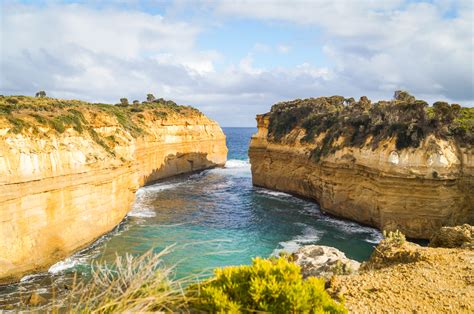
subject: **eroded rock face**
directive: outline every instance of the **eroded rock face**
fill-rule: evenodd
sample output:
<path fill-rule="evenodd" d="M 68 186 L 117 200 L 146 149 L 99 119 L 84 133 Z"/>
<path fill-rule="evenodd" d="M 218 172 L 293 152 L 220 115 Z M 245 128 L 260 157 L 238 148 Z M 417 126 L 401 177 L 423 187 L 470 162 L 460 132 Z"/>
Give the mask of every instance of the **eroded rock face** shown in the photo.
<path fill-rule="evenodd" d="M 294 253 L 292 255 L 294 262 L 300 266 L 302 270 L 302 274 L 304 278 L 311 276 L 329 278 L 334 275 L 343 275 L 355 273 L 357 272 L 360 266 L 359 262 L 347 258 L 344 253 L 335 248 L 326 246 L 314 245 L 308 245 L 300 248 Z"/>
<path fill-rule="evenodd" d="M 466 224 L 461 226 L 449 227 L 444 227 L 439 230 L 431 239 L 429 245 L 430 247 L 461 248 L 474 248 L 474 226 Z"/>
<path fill-rule="evenodd" d="M 224 134 L 218 124 L 199 113 L 195 113 L 185 114 L 177 113 L 160 120 L 150 110 L 142 113 L 143 136 L 134 136 L 114 119 L 96 112 L 84 113 L 89 121 L 95 121 L 94 132 L 104 139 L 114 139 L 114 153 L 108 152 L 86 132 L 80 134 L 70 127 L 60 134 L 43 126 L 38 126 L 41 135 L 33 135 L 26 130 L 16 134 L 11 132 L 0 122 L 0 282 L 7 282 L 16 280 L 26 273 L 42 269 L 69 255 L 76 250 L 87 245 L 103 234 L 114 228 L 125 216 L 130 209 L 137 189 L 147 183 L 170 176 L 225 164 L 227 152 Z"/>
<path fill-rule="evenodd" d="M 451 140 L 444 140 L 429 136 L 423 140 L 419 148 L 409 148 L 398 151 L 394 140 L 385 140 L 380 142 L 377 147 L 368 146 L 356 147 L 345 146 L 315 161 L 311 158 L 311 154 L 323 138 L 324 134 L 315 139 L 315 143 L 300 141 L 305 135 L 305 130 L 300 128 L 294 129 L 278 141 L 272 141 L 268 139 L 269 115 L 257 115 L 258 132 L 252 137 L 249 154 L 252 170 L 253 185 L 295 194 L 314 199 L 319 203 L 323 211 L 342 217 L 377 227 L 382 230 L 401 230 L 407 237 L 428 239 L 443 226 L 474 222 L 474 156 L 469 149 L 459 147 Z"/>

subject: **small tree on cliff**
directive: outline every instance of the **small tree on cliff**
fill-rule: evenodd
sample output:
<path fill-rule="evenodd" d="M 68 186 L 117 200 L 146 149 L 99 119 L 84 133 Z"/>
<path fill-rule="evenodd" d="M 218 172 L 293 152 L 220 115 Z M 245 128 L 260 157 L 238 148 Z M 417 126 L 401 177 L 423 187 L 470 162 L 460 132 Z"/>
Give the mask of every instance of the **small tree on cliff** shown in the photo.
<path fill-rule="evenodd" d="M 147 101 L 149 102 L 153 102 L 155 100 L 155 96 L 152 94 L 147 94 Z"/>
<path fill-rule="evenodd" d="M 35 97 L 43 98 L 46 97 L 46 92 L 44 91 L 38 91 L 35 95 Z"/>
<path fill-rule="evenodd" d="M 128 99 L 126 98 L 121 98 L 120 101 L 121 105 L 124 106 L 128 106 L 129 104 Z"/>
<path fill-rule="evenodd" d="M 133 100 L 133 105 L 138 105 L 141 103 L 137 100 Z"/>

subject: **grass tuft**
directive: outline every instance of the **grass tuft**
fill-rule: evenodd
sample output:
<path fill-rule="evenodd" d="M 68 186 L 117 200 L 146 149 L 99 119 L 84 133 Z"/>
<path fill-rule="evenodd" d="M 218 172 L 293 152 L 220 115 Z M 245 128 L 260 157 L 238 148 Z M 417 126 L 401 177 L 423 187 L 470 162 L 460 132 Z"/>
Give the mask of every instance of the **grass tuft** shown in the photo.
<path fill-rule="evenodd" d="M 130 254 L 123 256 L 117 256 L 114 264 L 110 265 L 103 263 L 94 264 L 90 280 L 75 285 L 61 306 L 62 310 L 72 313 L 102 313 L 143 312 L 187 312 L 187 306 L 190 300 L 184 292 L 184 288 L 188 283 L 188 279 L 171 280 L 174 271 L 173 267 L 165 266 L 162 261 L 163 256 L 170 252 L 171 246 L 156 254 L 150 251 L 140 256 L 134 256 Z"/>

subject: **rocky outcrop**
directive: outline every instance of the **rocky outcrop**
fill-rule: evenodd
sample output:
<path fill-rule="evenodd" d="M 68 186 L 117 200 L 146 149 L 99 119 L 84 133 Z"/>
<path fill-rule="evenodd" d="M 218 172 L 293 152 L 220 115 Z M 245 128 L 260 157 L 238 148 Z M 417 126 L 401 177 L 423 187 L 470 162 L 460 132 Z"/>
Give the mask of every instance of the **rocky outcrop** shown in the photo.
<path fill-rule="evenodd" d="M 334 275 L 343 275 L 356 273 L 360 266 L 359 262 L 347 258 L 344 253 L 335 248 L 326 246 L 314 245 L 308 245 L 300 248 L 292 254 L 292 260 L 301 267 L 301 271 L 304 279 L 311 276 L 318 277 L 323 277 L 327 279 L 331 278 Z"/>
<path fill-rule="evenodd" d="M 423 247 L 396 237 L 389 237 L 381 242 L 374 251 L 369 261 L 365 262 L 357 274 L 346 276 L 334 276 L 328 283 L 328 292 L 335 297 L 344 300 L 344 304 L 351 313 L 472 313 L 474 309 L 473 301 L 474 295 L 474 250 L 459 248 L 439 248 Z"/>
<path fill-rule="evenodd" d="M 278 124 L 274 120 L 279 105 L 275 105 L 271 113 L 257 116 L 258 131 L 252 138 L 249 151 L 253 185 L 295 194 L 314 199 L 320 204 L 322 211 L 386 230 L 401 230 L 407 237 L 428 239 L 442 226 L 472 223 L 474 218 L 474 155 L 470 146 L 463 146 L 452 138 L 441 138 L 429 133 L 423 138 L 418 137 L 419 146 L 399 148 L 400 142 L 395 136 L 378 137 L 376 142 L 372 134 L 367 132 L 355 145 L 349 141 L 358 138 L 358 133 L 338 135 L 337 123 L 333 125 L 329 135 L 323 125 L 311 125 L 310 117 L 316 119 L 322 115 L 317 112 L 311 115 L 312 106 L 317 107 L 318 103 L 310 99 L 307 106 L 310 113 L 304 115 L 302 124 L 295 112 L 303 115 L 299 104 L 287 103 L 280 113 Z M 344 116 L 339 113 L 348 106 L 343 104 L 333 109 L 335 115 L 324 123 L 339 121 L 342 125 L 353 116 Z M 315 129 L 312 140 L 307 138 L 310 131 Z M 357 106 L 371 106 L 361 100 Z M 377 128 L 369 124 L 366 128 Z M 363 113 L 365 118 L 370 113 Z M 364 130 L 363 124 L 359 129 Z"/>
<path fill-rule="evenodd" d="M 439 232 L 435 233 L 431 239 L 429 245 L 431 247 L 439 247 L 454 248 L 458 247 L 465 248 L 474 248 L 474 227 L 467 224 L 461 226 L 449 227 L 445 227 L 441 228 Z"/>
<path fill-rule="evenodd" d="M 192 108 L 157 104 L 143 105 L 143 108 L 118 108 L 113 106 L 84 104 L 56 100 L 51 104 L 19 107 L 23 100 L 1 109 L 8 114 L 0 115 L 0 283 L 16 280 L 24 274 L 42 269 L 63 258 L 114 228 L 127 214 L 134 199 L 135 191 L 140 187 L 157 179 L 225 164 L 227 152 L 224 135 L 218 124 Z"/>

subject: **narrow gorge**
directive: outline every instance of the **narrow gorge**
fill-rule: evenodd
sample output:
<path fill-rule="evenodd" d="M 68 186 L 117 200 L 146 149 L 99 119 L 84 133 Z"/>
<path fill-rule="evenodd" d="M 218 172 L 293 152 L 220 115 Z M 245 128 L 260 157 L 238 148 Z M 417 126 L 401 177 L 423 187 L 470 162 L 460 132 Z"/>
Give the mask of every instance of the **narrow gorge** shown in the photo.
<path fill-rule="evenodd" d="M 195 171 L 225 164 L 227 152 L 224 134 L 218 124 L 193 108 L 181 106 L 162 99 L 137 105 L 117 106 L 102 104 L 93 104 L 72 100 L 18 96 L 0 97 L 0 238 L 0 283 L 15 281 L 25 274 L 43 269 L 90 243 L 119 224 L 130 209 L 138 188 L 156 180 L 183 173 Z"/>
<path fill-rule="evenodd" d="M 429 239 L 441 226 L 474 223 L 474 172 L 473 133 L 474 109 L 438 102 L 431 107 L 426 103 L 404 92 L 396 92 L 394 100 L 373 103 L 364 96 L 358 101 L 339 96 L 315 98 L 279 103 L 273 106 L 271 112 L 257 116 L 258 132 L 252 137 L 249 153 L 252 169 L 252 179 L 254 185 L 307 197 L 316 200 L 325 212 L 385 230 L 400 230 L 410 238 Z"/>

